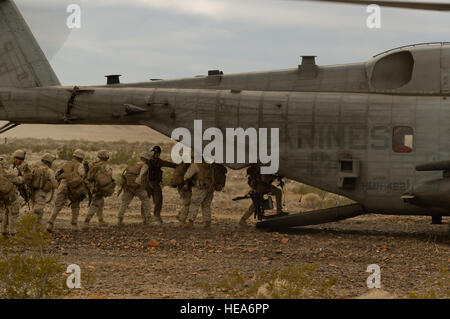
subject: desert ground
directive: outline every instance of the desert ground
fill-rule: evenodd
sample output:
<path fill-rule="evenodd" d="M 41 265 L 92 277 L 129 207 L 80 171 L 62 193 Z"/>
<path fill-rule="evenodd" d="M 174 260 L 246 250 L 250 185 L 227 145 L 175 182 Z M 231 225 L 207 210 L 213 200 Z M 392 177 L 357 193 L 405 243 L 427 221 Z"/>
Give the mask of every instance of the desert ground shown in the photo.
<path fill-rule="evenodd" d="M 175 218 L 180 206 L 177 190 L 164 186 L 163 224 L 141 225 L 140 202 L 134 198 L 125 217 L 125 228 L 116 227 L 120 198 L 115 196 L 106 199 L 104 216 L 108 227 L 99 227 L 95 216 L 88 230 L 71 231 L 70 226 L 70 209 L 64 209 L 59 216 L 47 250 L 56 255 L 66 264 L 77 264 L 82 268 L 82 288 L 73 290 L 68 298 L 216 298 L 253 297 L 257 295 L 243 295 L 264 271 L 309 265 L 315 265 L 308 284 L 317 291 L 304 294 L 306 298 L 389 298 L 428 297 L 449 298 L 449 275 L 440 270 L 450 265 L 450 237 L 448 231 L 450 218 L 444 217 L 442 225 L 431 225 L 431 217 L 404 216 L 364 215 L 343 221 L 276 232 L 270 232 L 254 228 L 255 222 L 251 217 L 248 228 L 238 225 L 239 218 L 250 204 L 249 200 L 231 201 L 234 197 L 246 194 L 248 187 L 244 170 L 229 171 L 226 188 L 215 194 L 213 205 L 213 224 L 211 229 L 203 229 L 200 213 L 193 228 L 185 228 Z M 287 181 L 284 194 L 285 210 L 291 212 L 307 211 L 328 201 L 341 199 L 329 194 L 303 194 L 303 185 L 293 181 Z M 169 143 L 168 139 L 146 128 L 132 127 L 116 135 L 115 128 L 107 128 L 116 139 L 98 138 L 107 147 L 111 141 L 120 139 L 140 148 L 143 141 Z M 368 289 L 366 283 L 369 273 L 365 271 L 370 264 L 379 264 L 381 271 L 381 289 Z M 44 139 L 51 137 L 60 140 L 70 140 L 71 146 L 76 146 L 73 140 L 80 139 L 79 144 L 86 147 L 85 136 L 80 136 L 74 131 L 68 135 L 50 136 L 45 133 L 32 133 L 34 137 Z M 333 277 L 337 281 L 320 294 L 315 287 Z M 237 272 L 242 280 L 235 287 L 222 284 Z M 36 161 L 42 153 L 49 150 L 43 149 L 29 154 L 29 161 Z M 83 202 L 79 221 L 81 225 L 87 212 L 87 203 Z M 9 135 L 8 142 L 23 141 L 24 135 Z M 124 164 L 114 164 L 115 175 L 125 168 Z M 90 146 L 89 156 L 95 157 L 95 148 Z M 137 129 L 142 131 L 136 139 L 131 138 Z M 23 207 L 21 213 L 25 215 L 27 208 Z M 28 128 L 28 135 L 36 128 Z M 87 272 L 90 280 L 83 280 Z M 306 202 L 300 198 L 311 197 Z M 49 217 L 49 207 L 44 219 Z M 101 131 L 94 135 L 101 137 Z"/>

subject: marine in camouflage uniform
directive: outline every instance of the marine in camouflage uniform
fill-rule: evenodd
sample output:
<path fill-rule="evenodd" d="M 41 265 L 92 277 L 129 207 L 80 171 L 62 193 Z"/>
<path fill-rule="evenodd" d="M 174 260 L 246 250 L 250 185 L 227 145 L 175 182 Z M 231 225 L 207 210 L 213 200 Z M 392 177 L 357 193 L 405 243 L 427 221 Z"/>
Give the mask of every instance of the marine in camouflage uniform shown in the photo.
<path fill-rule="evenodd" d="M 92 193 L 93 199 L 84 223 L 83 227 L 84 229 L 88 228 L 91 219 L 96 213 L 100 226 L 106 226 L 103 216 L 104 204 L 104 194 L 100 188 L 96 185 L 92 185 Z M 100 159 L 91 166 L 93 167 L 97 165 L 101 165 L 103 170 L 112 178 L 113 172 L 112 167 L 108 163 L 109 158 L 109 154 L 106 150 L 102 150 L 98 152 L 97 157 Z"/>
<path fill-rule="evenodd" d="M 39 187 L 33 188 L 32 198 L 33 212 L 37 217 L 38 223 L 41 223 L 44 213 L 46 204 L 49 197 L 58 186 L 54 173 L 51 167 L 55 159 L 53 155 L 46 153 L 41 159 L 40 163 L 35 164 L 32 171 L 35 172 L 38 170 L 42 172 L 42 177 L 47 179 L 41 181 Z"/>
<path fill-rule="evenodd" d="M 3 174 L 5 167 L 6 169 L 5 158 L 3 156 L 0 156 L 0 174 Z M 0 225 L 2 225 L 4 214 L 4 210 L 3 206 L 4 203 L 0 201 Z"/>
<path fill-rule="evenodd" d="M 251 188 L 253 190 L 261 194 L 266 194 L 270 193 L 274 195 L 276 199 L 276 205 L 277 213 L 282 213 L 282 191 L 271 183 L 275 182 L 276 176 L 271 174 L 261 174 L 259 165 L 256 164 L 251 166 L 247 170 L 248 180 L 248 184 Z M 248 209 L 241 218 L 239 223 L 244 226 L 247 225 L 247 220 L 255 211 L 255 207 L 252 203 Z"/>
<path fill-rule="evenodd" d="M 19 192 L 18 186 L 24 186 L 25 179 L 24 175 L 30 174 L 29 166 L 24 162 L 26 154 L 23 150 L 18 150 L 14 152 L 12 166 L 3 165 L 3 173 L 6 178 L 15 185 L 12 196 L 11 197 L 12 201 L 8 203 L 4 202 L 0 204 L 0 209 L 2 217 L 1 232 L 4 235 L 13 235 L 17 234 L 16 223 L 20 211 Z"/>
<path fill-rule="evenodd" d="M 162 151 L 159 146 L 154 146 L 151 151 L 151 157 L 148 162 L 149 172 L 148 176 L 150 185 L 149 192 L 149 196 L 153 197 L 154 211 L 154 216 L 159 223 L 162 223 L 161 213 L 163 201 L 162 187 L 161 186 L 163 173 L 161 168 L 164 167 L 176 168 L 176 164 L 168 161 L 162 160 L 160 157 Z"/>
<path fill-rule="evenodd" d="M 193 184 L 191 201 L 189 209 L 187 226 L 191 228 L 201 207 L 203 220 L 205 228 L 209 228 L 211 225 L 211 206 L 214 194 L 213 182 L 211 176 L 211 172 L 207 163 L 192 163 L 187 170 L 184 179 L 187 183 L 189 180 Z"/>
<path fill-rule="evenodd" d="M 65 176 L 65 173 L 63 173 L 57 189 L 56 194 L 55 206 L 49 221 L 47 225 L 47 231 L 52 232 L 55 220 L 60 212 L 64 207 L 67 201 L 71 201 L 70 205 L 72 213 L 71 224 L 73 230 L 78 230 L 78 219 L 80 210 L 80 206 L 81 200 L 72 200 L 69 187 L 69 182 Z M 71 164 L 73 168 L 73 173 L 77 174 L 80 178 L 84 179 L 86 176 L 86 172 L 82 164 L 84 159 L 85 155 L 83 151 L 79 149 L 74 151 L 72 160 L 65 164 Z"/>
<path fill-rule="evenodd" d="M 183 225 L 185 223 L 189 212 L 189 208 L 191 203 L 192 193 L 192 185 L 190 181 L 183 181 L 184 182 L 181 184 L 176 186 L 178 192 L 180 196 L 182 206 L 176 217 Z M 186 163 L 182 163 L 178 165 L 181 166 L 184 173 L 183 176 L 183 180 L 184 180 L 184 175 L 188 168 L 189 168 L 190 164 Z"/>
<path fill-rule="evenodd" d="M 148 224 L 150 217 L 150 200 L 145 187 L 148 171 L 148 167 L 147 163 L 151 156 L 146 152 L 142 152 L 140 156 L 141 162 L 139 163 L 140 167 L 139 173 L 135 181 L 138 187 L 132 188 L 122 181 L 122 189 L 123 193 L 121 199 L 121 205 L 119 210 L 118 219 L 118 226 L 120 227 L 124 226 L 123 221 L 125 214 L 125 212 L 131 202 L 135 196 L 139 198 L 141 202 L 141 214 L 145 225 Z"/>

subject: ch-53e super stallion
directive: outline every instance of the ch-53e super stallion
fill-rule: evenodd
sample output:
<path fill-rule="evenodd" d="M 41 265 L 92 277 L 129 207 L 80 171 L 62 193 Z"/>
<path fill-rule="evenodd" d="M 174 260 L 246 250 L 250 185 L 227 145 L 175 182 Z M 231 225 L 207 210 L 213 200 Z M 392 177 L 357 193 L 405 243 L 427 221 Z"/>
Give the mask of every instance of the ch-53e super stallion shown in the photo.
<path fill-rule="evenodd" d="M 440 223 L 443 216 L 450 216 L 450 43 L 429 43 L 401 47 L 378 54 L 366 62 L 318 67 L 313 56 L 303 56 L 301 64 L 292 69 L 227 75 L 220 71 L 209 71 L 207 76 L 129 84 L 120 84 L 117 76 L 109 76 L 108 85 L 84 87 L 62 86 L 13 1 L 0 0 L 0 119 L 10 122 L 0 129 L 2 133 L 21 124 L 48 124 L 145 125 L 170 137 L 174 128 L 183 127 L 193 131 L 194 120 L 203 120 L 203 128 L 279 128 L 280 138 L 279 175 L 355 200 L 357 204 L 263 220 L 259 226 L 282 227 L 299 226 L 329 222 L 352 217 L 365 213 L 432 216 L 433 223 Z M 376 4 L 409 8 L 450 11 L 450 4 L 369 1 Z M 333 2 L 368 3 L 363 1 L 351 0 Z"/>

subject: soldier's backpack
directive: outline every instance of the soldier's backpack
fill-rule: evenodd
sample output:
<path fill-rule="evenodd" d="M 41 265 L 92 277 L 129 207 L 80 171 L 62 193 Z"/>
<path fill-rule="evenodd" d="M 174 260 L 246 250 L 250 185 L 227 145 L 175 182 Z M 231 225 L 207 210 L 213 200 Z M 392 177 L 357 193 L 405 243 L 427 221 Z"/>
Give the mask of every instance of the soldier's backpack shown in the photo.
<path fill-rule="evenodd" d="M 16 193 L 14 190 L 14 184 L 6 177 L 2 168 L 0 166 L 0 199 L 4 204 L 8 206 L 16 200 Z"/>
<path fill-rule="evenodd" d="M 143 163 L 138 163 L 136 164 L 132 164 L 127 166 L 122 175 L 122 186 L 124 186 L 133 189 L 140 187 L 140 185 L 136 183 L 136 180 L 140 173 Z"/>
<path fill-rule="evenodd" d="M 197 183 L 197 187 L 199 183 L 202 187 L 208 187 L 213 186 L 213 175 L 212 164 L 209 164 L 204 162 L 200 164 L 200 168 L 198 172 L 194 177 L 194 178 Z"/>
<path fill-rule="evenodd" d="M 33 167 L 31 170 L 32 179 L 31 180 L 31 187 L 35 190 L 42 190 L 45 192 L 50 192 L 53 186 L 48 173 L 48 169 L 41 165 L 40 165 Z"/>
<path fill-rule="evenodd" d="M 172 178 L 171 179 L 170 184 L 172 187 L 176 187 L 182 185 L 184 182 L 184 176 L 190 164 L 181 164 L 177 166 L 173 172 Z"/>
<path fill-rule="evenodd" d="M 93 183 L 97 191 L 104 197 L 108 197 L 114 194 L 116 184 L 111 174 L 106 171 L 106 163 L 102 161 L 99 161 L 94 163 L 88 172 L 87 179 L 89 182 Z"/>
<path fill-rule="evenodd" d="M 226 180 L 227 168 L 223 165 L 215 163 L 213 163 L 212 166 L 212 177 L 214 189 L 216 191 L 222 191 L 225 186 L 226 182 Z"/>
<path fill-rule="evenodd" d="M 73 202 L 80 201 L 84 199 L 89 193 L 89 191 L 86 186 L 82 177 L 78 172 L 78 165 L 82 165 L 72 161 L 64 163 L 62 168 L 58 174 L 58 180 L 66 179 L 68 187 L 69 193 L 69 199 Z"/>

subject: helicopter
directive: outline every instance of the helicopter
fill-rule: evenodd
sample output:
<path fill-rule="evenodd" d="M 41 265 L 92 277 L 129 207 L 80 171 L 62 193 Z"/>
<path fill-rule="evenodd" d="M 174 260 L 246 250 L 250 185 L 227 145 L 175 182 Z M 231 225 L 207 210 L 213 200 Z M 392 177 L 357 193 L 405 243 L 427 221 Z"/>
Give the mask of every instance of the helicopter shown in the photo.
<path fill-rule="evenodd" d="M 315 56 L 303 56 L 300 65 L 293 69 L 233 74 L 225 74 L 219 70 L 210 70 L 207 75 L 180 79 L 120 84 L 119 75 L 108 75 L 107 85 L 85 86 L 62 86 L 27 24 L 12 0 L 0 0 L 0 120 L 8 121 L 0 130 L 0 134 L 23 124 L 42 124 L 145 125 L 169 137 L 175 128 L 182 127 L 193 133 L 195 121 L 201 120 L 204 128 L 214 127 L 223 132 L 228 128 L 277 128 L 280 135 L 278 175 L 352 199 L 355 204 L 267 219 L 257 223 L 261 227 L 292 227 L 332 222 L 368 213 L 381 214 L 431 216 L 433 223 L 442 223 L 442 216 L 450 216 L 450 142 L 446 138 L 450 133 L 450 42 L 439 42 L 416 44 L 395 48 L 378 54 L 365 62 L 325 66 L 317 66 Z M 450 4 L 436 3 L 348 0 L 329 0 L 333 2 L 364 4 L 416 9 L 450 11 Z M 227 163 L 231 168 L 242 168 L 249 164 L 235 165 Z"/>

